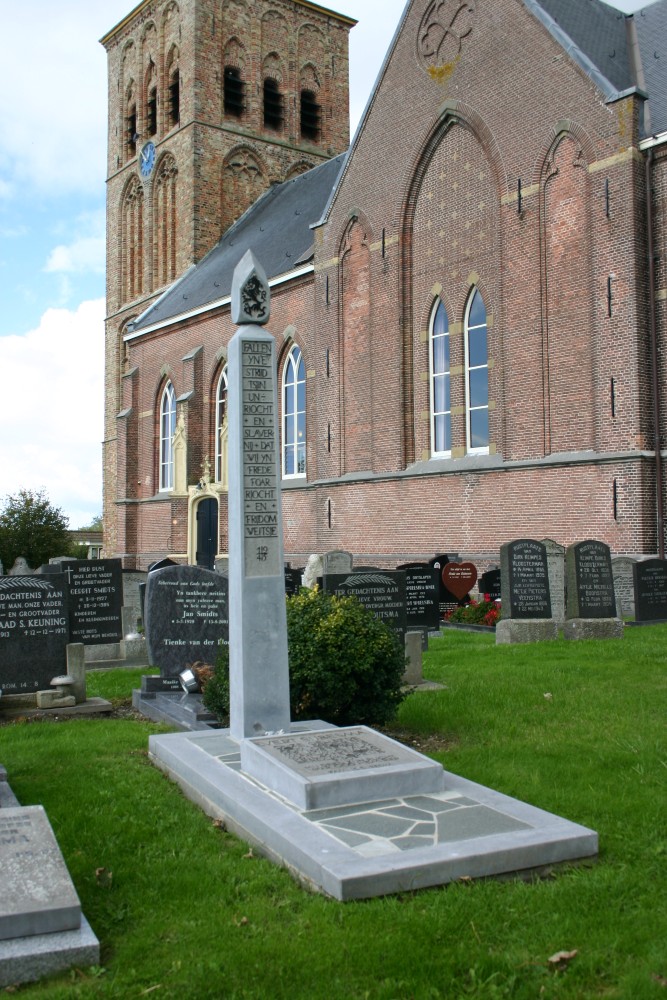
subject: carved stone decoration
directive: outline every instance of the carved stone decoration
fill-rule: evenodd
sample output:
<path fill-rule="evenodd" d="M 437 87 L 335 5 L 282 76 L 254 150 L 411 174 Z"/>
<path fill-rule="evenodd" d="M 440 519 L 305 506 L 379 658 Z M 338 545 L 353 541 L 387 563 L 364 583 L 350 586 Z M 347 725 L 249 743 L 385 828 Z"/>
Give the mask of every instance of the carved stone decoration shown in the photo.
<path fill-rule="evenodd" d="M 265 272 L 253 254 L 251 250 L 248 250 L 235 269 L 232 282 L 231 305 L 232 320 L 236 325 L 251 324 L 263 325 L 268 322 L 270 314 L 270 291 Z"/>
<path fill-rule="evenodd" d="M 185 422 L 185 416 L 183 408 L 180 407 L 173 439 L 174 480 L 173 489 L 174 494 L 179 495 L 187 494 L 187 436 Z"/>
<path fill-rule="evenodd" d="M 476 5 L 476 0 L 430 0 L 420 25 L 417 46 L 419 58 L 426 69 L 433 75 L 451 65 L 461 53 L 463 39 L 471 34 Z"/>

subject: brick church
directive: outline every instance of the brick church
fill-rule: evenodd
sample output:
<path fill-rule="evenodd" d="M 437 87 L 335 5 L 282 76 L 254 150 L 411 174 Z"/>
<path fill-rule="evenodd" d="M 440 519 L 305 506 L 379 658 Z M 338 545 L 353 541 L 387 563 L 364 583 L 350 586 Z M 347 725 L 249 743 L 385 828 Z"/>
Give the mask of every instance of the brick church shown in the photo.
<path fill-rule="evenodd" d="M 600 0 L 408 0 L 352 145 L 348 125 L 348 35 L 355 21 L 307 0 L 144 0 L 102 39 L 109 65 L 104 551 L 122 557 L 126 567 L 144 568 L 161 557 L 208 566 L 227 549 L 226 408 L 231 276 L 243 253 L 251 247 L 270 278 L 278 363 L 285 553 L 294 566 L 313 553 L 347 548 L 362 562 L 387 566 L 453 551 L 482 563 L 496 559 L 500 544 L 517 537 L 552 538 L 564 545 L 591 537 L 606 541 L 615 554 L 663 554 L 667 402 L 667 0 L 658 0 L 629 17 Z"/>

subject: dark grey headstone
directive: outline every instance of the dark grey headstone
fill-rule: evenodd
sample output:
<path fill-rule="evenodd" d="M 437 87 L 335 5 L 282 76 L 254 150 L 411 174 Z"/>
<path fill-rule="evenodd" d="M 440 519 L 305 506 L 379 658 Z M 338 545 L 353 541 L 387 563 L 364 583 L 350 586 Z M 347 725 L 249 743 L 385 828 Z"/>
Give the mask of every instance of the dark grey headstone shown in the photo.
<path fill-rule="evenodd" d="M 123 584 L 122 563 L 120 559 L 72 560 L 61 567 L 68 584 L 70 619 L 70 641 L 92 645 L 118 642 L 123 637 L 121 617 L 123 602 Z"/>
<path fill-rule="evenodd" d="M 289 565 L 285 565 L 285 591 L 287 595 L 294 595 L 299 593 L 302 585 L 303 568 L 298 568 L 294 569 Z"/>
<path fill-rule="evenodd" d="M 481 597 L 488 595 L 490 600 L 494 601 L 501 598 L 501 572 L 499 568 L 495 568 L 489 570 L 480 576 L 478 583 L 478 589 Z"/>
<path fill-rule="evenodd" d="M 547 558 L 545 547 L 541 542 L 530 539 L 520 539 L 501 546 L 501 588 L 503 603 L 503 618 L 516 619 L 548 619 L 552 618 Z"/>
<path fill-rule="evenodd" d="M 219 646 L 228 642 L 228 580 L 223 575 L 194 566 L 172 566 L 149 572 L 146 588 L 145 607 L 145 630 L 149 663 L 159 668 L 163 677 L 176 677 L 188 665 L 199 661 L 215 665 Z"/>
<path fill-rule="evenodd" d="M 46 578 L 39 576 L 8 576 L 0 578 L 0 690 L 5 694 L 31 694 L 40 689 L 48 689 L 52 678 L 66 673 L 66 646 L 69 641 L 69 622 L 67 590 L 64 575 L 59 574 Z"/>
<path fill-rule="evenodd" d="M 170 567 L 180 565 L 168 557 L 166 557 L 149 565 L 148 570 L 149 573 L 157 570 Z"/>
<path fill-rule="evenodd" d="M 567 594 L 567 618 L 616 618 L 616 607 L 610 549 L 606 544 L 595 540 L 587 540 L 568 547 L 566 555 Z"/>
<path fill-rule="evenodd" d="M 407 629 L 420 628 L 426 628 L 437 629 L 439 625 L 439 572 L 429 565 L 425 564 L 420 566 L 409 566 L 404 569 L 405 577 L 406 611 L 406 625 Z"/>
<path fill-rule="evenodd" d="M 378 618 L 382 620 L 403 637 L 406 629 L 406 598 L 405 573 L 401 571 L 374 570 L 369 572 L 355 572 L 348 575 L 330 575 L 323 578 L 323 588 L 325 592 L 343 596 L 354 596 Z"/>
<path fill-rule="evenodd" d="M 654 559 L 635 563 L 633 567 L 635 602 L 635 615 L 637 621 L 650 621 L 667 620 L 667 560 Z"/>

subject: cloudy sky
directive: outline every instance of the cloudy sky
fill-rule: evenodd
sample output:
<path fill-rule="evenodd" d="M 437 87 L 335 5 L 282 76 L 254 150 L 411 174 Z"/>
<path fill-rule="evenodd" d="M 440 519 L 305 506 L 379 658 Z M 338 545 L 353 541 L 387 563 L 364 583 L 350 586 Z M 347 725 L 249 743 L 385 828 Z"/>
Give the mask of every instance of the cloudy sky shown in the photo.
<path fill-rule="evenodd" d="M 101 447 L 103 421 L 104 214 L 105 210 L 106 56 L 98 40 L 132 9 L 132 0 L 35 0 L 14 6 L 9 16 L 11 43 L 4 45 L 0 69 L 0 366 L 2 385 L 0 404 L 0 500 L 21 488 L 46 490 L 50 498 L 70 519 L 71 528 L 86 525 L 101 509 Z M 405 0 L 325 0 L 324 4 L 359 20 L 351 35 L 351 126 L 356 127 L 403 9 Z M 643 5 L 636 0 L 615 3 L 627 12 Z"/>

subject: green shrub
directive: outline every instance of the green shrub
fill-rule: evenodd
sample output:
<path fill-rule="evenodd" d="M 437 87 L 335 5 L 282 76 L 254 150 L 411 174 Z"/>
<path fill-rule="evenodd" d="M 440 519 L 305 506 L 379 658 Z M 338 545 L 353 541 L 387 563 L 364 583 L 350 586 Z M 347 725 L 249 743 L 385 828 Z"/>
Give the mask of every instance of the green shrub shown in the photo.
<path fill-rule="evenodd" d="M 404 650 L 394 631 L 360 604 L 355 597 L 336 597 L 314 589 L 303 591 L 287 599 L 287 619 L 290 671 L 291 710 L 293 719 L 321 719 L 339 725 L 363 723 L 381 725 L 393 717 L 403 697 L 401 689 L 406 660 Z"/>
<path fill-rule="evenodd" d="M 201 686 L 203 705 L 221 721 L 227 721 L 229 717 L 230 704 L 229 671 L 229 645 L 220 643 L 219 650 L 214 669 L 207 667 L 194 671 Z"/>
<path fill-rule="evenodd" d="M 405 655 L 399 639 L 389 627 L 361 605 L 355 597 L 338 597 L 313 589 L 287 598 L 287 623 L 289 658 L 291 715 L 294 720 L 321 719 L 337 725 L 367 724 L 383 725 L 393 717 L 403 697 L 402 680 L 405 669 Z M 203 680 L 203 702 L 221 721 L 229 717 L 228 649 L 225 645 L 221 649 L 214 674 Z"/>

